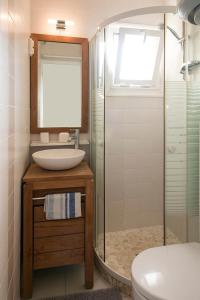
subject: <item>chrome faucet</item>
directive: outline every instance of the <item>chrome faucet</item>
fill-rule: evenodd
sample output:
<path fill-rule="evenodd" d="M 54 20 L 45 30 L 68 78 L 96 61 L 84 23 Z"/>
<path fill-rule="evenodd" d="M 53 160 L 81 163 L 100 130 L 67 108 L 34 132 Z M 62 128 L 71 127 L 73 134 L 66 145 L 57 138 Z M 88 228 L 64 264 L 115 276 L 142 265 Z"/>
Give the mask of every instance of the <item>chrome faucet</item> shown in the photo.
<path fill-rule="evenodd" d="M 75 129 L 73 136 L 72 134 L 71 137 L 72 142 L 74 140 L 75 149 L 79 149 L 79 141 L 80 133 L 79 129 Z"/>

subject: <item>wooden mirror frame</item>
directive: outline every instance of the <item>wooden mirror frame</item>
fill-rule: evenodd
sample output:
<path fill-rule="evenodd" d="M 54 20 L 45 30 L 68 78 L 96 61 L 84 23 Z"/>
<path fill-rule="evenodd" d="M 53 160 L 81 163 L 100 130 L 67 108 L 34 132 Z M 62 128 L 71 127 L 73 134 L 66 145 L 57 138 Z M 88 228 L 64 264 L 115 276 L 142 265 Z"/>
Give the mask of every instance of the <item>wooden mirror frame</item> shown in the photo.
<path fill-rule="evenodd" d="M 75 128 L 67 127 L 57 127 L 39 128 L 38 125 L 38 42 L 41 41 L 55 42 L 66 43 L 80 44 L 82 47 L 82 109 L 81 118 L 82 116 L 80 131 L 83 132 L 88 132 L 88 114 L 89 92 L 89 46 L 87 38 L 83 38 L 63 36 L 59 36 L 39 34 L 35 34 L 31 34 L 31 38 L 34 42 L 34 53 L 31 57 L 31 80 L 30 84 L 31 92 L 31 102 L 30 109 L 31 107 L 30 118 L 31 118 L 30 129 L 31 133 L 38 133 L 43 132 L 56 133 L 69 131 Z"/>

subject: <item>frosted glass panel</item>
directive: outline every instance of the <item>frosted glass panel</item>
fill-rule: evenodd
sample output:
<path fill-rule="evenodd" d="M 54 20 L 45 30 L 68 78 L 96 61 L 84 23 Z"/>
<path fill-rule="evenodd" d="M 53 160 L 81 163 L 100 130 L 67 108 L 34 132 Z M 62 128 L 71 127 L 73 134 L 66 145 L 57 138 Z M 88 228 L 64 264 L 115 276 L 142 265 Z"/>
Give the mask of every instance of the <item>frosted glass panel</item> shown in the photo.
<path fill-rule="evenodd" d="M 105 212 L 104 203 L 104 184 L 105 180 L 104 175 L 104 100 L 105 102 L 104 95 L 104 29 L 100 33 L 99 31 L 92 41 L 90 47 L 90 53 L 91 55 L 90 60 L 91 66 L 90 70 L 91 78 L 91 107 L 92 113 L 91 126 L 92 134 L 91 138 L 92 142 L 92 168 L 95 175 L 95 195 L 96 203 L 95 201 L 96 209 L 96 250 L 99 256 L 104 260 L 105 258 L 105 239 L 104 216 Z"/>
<path fill-rule="evenodd" d="M 166 18 L 166 30 L 165 67 L 166 71 L 165 94 L 165 113 L 166 117 L 165 126 L 165 203 L 165 234 L 166 244 L 170 244 L 187 241 L 187 120 L 186 116 L 187 104 L 187 84 L 180 72 L 183 61 L 183 51 L 185 51 L 169 29 L 170 28 L 176 31 L 178 35 L 183 36 L 183 23 L 178 17 L 167 13 Z"/>
<path fill-rule="evenodd" d="M 188 82 L 188 94 L 187 105 L 187 165 L 188 169 L 187 184 L 187 195 L 188 217 L 188 241 L 198 241 L 199 237 L 199 175 L 199 146 L 200 124 L 200 82 L 190 81 L 192 82 Z"/>
<path fill-rule="evenodd" d="M 166 116 L 166 165 L 165 212 L 166 244 L 181 242 L 199 241 L 199 157 L 200 113 L 200 66 L 188 67 L 193 62 L 200 59 L 199 52 L 200 48 L 198 27 L 187 23 L 183 24 L 176 16 L 168 15 L 166 17 L 167 25 L 178 33 L 178 35 L 185 38 L 184 43 L 180 44 L 171 32 L 166 27 L 166 82 L 165 86 Z M 184 64 L 186 64 L 185 72 L 180 72 Z"/>
<path fill-rule="evenodd" d="M 187 196 L 188 218 L 187 220 L 188 224 L 188 241 L 199 241 L 199 147 L 200 125 L 200 66 L 198 65 L 189 70 L 187 77 L 187 164 L 188 168 L 187 185 Z M 186 46 L 188 55 L 188 63 L 192 63 L 194 61 L 200 61 L 200 37 L 199 26 L 188 24 L 187 27 L 187 33 L 188 37 Z"/>
<path fill-rule="evenodd" d="M 187 183 L 187 158 L 186 153 L 187 149 L 186 128 L 186 85 L 184 81 L 175 82 L 175 81 L 170 82 L 168 81 L 165 86 L 166 90 L 165 96 L 166 106 L 166 136 L 165 173 L 165 227 L 166 243 L 169 244 L 181 242 L 185 242 L 187 239 L 186 235 L 187 233 L 187 216 L 186 195 L 187 191 L 186 187 Z"/>

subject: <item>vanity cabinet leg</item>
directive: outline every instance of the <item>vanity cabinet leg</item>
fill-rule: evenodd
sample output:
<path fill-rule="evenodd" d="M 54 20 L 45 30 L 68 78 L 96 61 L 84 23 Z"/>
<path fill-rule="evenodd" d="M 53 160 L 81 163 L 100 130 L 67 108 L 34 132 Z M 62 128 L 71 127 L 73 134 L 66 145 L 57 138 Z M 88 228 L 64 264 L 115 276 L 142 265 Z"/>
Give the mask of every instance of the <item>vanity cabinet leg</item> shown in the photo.
<path fill-rule="evenodd" d="M 33 217 L 32 196 L 32 186 L 29 184 L 24 184 L 23 189 L 24 193 L 23 200 L 23 235 L 22 256 L 22 262 L 23 266 L 22 271 L 22 298 L 24 299 L 28 299 L 32 297 L 32 275 L 33 269 L 32 271 L 33 265 Z"/>
<path fill-rule="evenodd" d="M 93 180 L 88 180 L 87 182 L 86 191 L 85 212 L 85 287 L 88 289 L 92 288 L 93 286 L 94 259 L 93 250 Z"/>

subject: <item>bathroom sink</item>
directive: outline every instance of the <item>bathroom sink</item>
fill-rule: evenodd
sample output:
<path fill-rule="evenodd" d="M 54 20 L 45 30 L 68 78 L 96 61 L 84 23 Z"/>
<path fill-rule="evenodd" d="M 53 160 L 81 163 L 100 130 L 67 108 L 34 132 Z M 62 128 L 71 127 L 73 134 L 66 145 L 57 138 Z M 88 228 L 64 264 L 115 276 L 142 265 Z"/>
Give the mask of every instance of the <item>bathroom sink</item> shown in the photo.
<path fill-rule="evenodd" d="M 48 170 L 61 170 L 70 169 L 77 166 L 83 159 L 85 155 L 85 151 L 78 149 L 50 149 L 48 150 L 44 150 L 36 152 L 32 154 L 33 159 L 37 165 L 38 164 L 41 167 Z"/>

